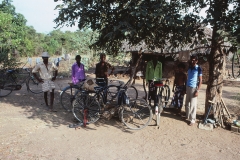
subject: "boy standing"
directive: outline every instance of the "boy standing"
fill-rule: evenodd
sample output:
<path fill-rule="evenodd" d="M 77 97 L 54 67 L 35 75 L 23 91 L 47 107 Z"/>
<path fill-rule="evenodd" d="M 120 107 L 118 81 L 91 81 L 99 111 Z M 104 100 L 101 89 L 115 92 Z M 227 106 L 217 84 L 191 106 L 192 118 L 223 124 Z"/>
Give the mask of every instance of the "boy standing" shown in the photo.
<path fill-rule="evenodd" d="M 172 90 L 174 93 L 172 100 L 171 106 L 172 105 L 177 108 L 177 115 L 180 115 L 181 117 L 181 111 L 183 104 L 184 95 L 186 91 L 186 85 L 187 77 L 185 73 L 184 74 L 185 65 L 183 63 L 179 63 L 177 67 L 178 67 L 178 71 L 175 75 L 175 77 L 173 85 L 173 90 Z M 174 89 L 175 86 L 175 91 Z"/>
<path fill-rule="evenodd" d="M 81 57 L 82 56 L 78 55 L 75 57 L 76 63 L 75 62 L 72 66 L 72 81 L 75 85 L 76 84 L 85 80 L 86 79 L 85 75 L 85 71 L 84 66 L 81 62 Z"/>
<path fill-rule="evenodd" d="M 107 62 L 106 61 L 106 55 L 103 53 L 101 53 L 100 56 L 100 62 L 96 64 L 95 75 L 96 73 L 96 78 L 104 78 L 104 79 L 106 83 L 107 86 L 108 80 L 108 75 L 109 77 L 108 70 L 111 69 L 110 76 L 113 73 L 114 69 L 114 67 L 110 64 Z"/>

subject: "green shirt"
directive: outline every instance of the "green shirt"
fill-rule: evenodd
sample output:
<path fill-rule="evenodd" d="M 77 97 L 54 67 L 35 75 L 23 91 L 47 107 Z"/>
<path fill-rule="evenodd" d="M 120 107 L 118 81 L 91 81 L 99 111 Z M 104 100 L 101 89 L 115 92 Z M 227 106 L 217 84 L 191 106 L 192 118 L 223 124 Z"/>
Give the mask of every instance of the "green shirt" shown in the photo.
<path fill-rule="evenodd" d="M 154 68 L 153 61 L 149 61 L 147 64 L 146 71 L 146 75 L 145 77 L 147 81 L 150 80 L 157 79 L 161 79 L 162 77 L 162 63 L 158 61 L 156 66 L 154 70 Z"/>

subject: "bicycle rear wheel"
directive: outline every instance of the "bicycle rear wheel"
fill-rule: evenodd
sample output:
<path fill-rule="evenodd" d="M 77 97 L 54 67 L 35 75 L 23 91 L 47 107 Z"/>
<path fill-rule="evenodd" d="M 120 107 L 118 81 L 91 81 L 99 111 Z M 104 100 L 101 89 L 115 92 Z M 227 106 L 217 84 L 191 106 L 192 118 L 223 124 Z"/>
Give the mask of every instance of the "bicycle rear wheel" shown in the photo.
<path fill-rule="evenodd" d="M 138 93 L 137 89 L 133 86 L 130 86 L 127 90 L 126 92 L 127 98 L 128 96 L 130 100 L 137 99 L 138 97 Z"/>
<path fill-rule="evenodd" d="M 84 118 L 85 116 L 87 120 L 86 124 L 88 124 L 96 122 L 100 117 L 100 106 L 98 102 L 94 96 L 89 96 L 91 95 L 85 94 L 84 93 L 79 96 L 73 101 L 73 106 L 72 111 L 74 116 L 79 122 L 84 123 Z M 87 110 L 87 115 L 83 115 L 86 113 Z"/>
<path fill-rule="evenodd" d="M 233 55 L 232 60 L 232 74 L 233 78 L 237 78 L 240 74 L 240 61 L 239 56 L 237 52 L 236 51 Z"/>
<path fill-rule="evenodd" d="M 164 109 L 167 105 L 170 97 L 170 87 L 168 85 L 164 85 L 161 90 L 161 99 L 160 100 L 163 106 Z"/>
<path fill-rule="evenodd" d="M 35 94 L 38 94 L 43 92 L 42 89 L 42 85 L 34 78 L 32 77 L 28 79 L 27 84 L 28 90 Z"/>
<path fill-rule="evenodd" d="M 144 99 L 132 99 L 129 104 L 124 104 L 121 106 L 121 110 L 120 114 L 121 120 L 129 129 L 135 130 L 139 130 L 145 128 L 151 122 L 152 118 L 152 112 L 151 108 L 148 104 Z"/>
<path fill-rule="evenodd" d="M 77 86 L 68 86 L 62 90 L 60 94 L 60 102 L 62 106 L 66 111 L 71 112 L 72 108 L 72 103 L 75 98 L 75 96 L 78 92 L 79 91 L 79 87 Z"/>
<path fill-rule="evenodd" d="M 4 78 L 4 76 L 1 76 L 0 81 L 0 97 L 4 97 L 10 94 L 11 94 L 11 93 L 14 89 L 16 85 L 14 83 L 12 79 L 13 78 L 7 77 L 8 78 Z"/>

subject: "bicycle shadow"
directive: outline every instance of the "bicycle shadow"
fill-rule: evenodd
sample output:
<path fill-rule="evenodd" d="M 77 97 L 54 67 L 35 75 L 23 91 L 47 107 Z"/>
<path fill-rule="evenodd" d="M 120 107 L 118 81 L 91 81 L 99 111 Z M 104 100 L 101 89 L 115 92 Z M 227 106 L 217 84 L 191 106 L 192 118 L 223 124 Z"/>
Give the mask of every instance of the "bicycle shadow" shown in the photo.
<path fill-rule="evenodd" d="M 2 108 L 2 104 L 4 104 L 4 108 L 12 108 L 14 111 L 15 109 L 22 114 L 27 118 L 33 120 L 41 120 L 45 126 L 49 127 L 50 128 L 57 128 L 62 126 L 66 126 L 67 129 L 72 129 L 68 127 L 71 124 L 75 124 L 79 122 L 76 122 L 72 112 L 68 112 L 64 109 L 62 107 L 60 103 L 60 95 L 61 89 L 68 85 L 69 79 L 65 80 L 58 80 L 54 83 L 56 83 L 55 95 L 54 108 L 58 111 L 56 112 L 50 112 L 48 111 L 48 107 L 45 106 L 44 98 L 43 97 L 43 93 L 39 94 L 34 94 L 30 92 L 27 92 L 27 89 L 25 85 L 21 90 L 17 91 L 13 91 L 9 96 L 1 98 L 0 100 L 1 106 Z M 81 126 L 80 128 L 84 129 L 85 131 L 98 130 L 98 127 L 104 127 L 106 128 L 113 127 L 117 128 L 126 133 L 133 133 L 133 131 L 126 128 L 123 123 L 118 120 L 119 119 L 114 117 L 110 120 L 106 120 L 108 119 L 101 118 L 96 122 L 85 127 Z M 48 93 L 48 97 L 49 99 L 49 95 Z"/>

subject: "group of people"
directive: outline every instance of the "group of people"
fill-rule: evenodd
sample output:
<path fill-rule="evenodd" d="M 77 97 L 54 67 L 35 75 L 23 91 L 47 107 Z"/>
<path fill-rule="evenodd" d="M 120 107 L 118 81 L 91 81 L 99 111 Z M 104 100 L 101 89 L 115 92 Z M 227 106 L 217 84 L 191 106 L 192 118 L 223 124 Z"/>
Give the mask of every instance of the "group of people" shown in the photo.
<path fill-rule="evenodd" d="M 195 54 L 190 57 L 189 69 L 188 67 L 187 76 L 185 73 L 185 67 L 184 63 L 179 63 L 178 66 L 178 72 L 175 73 L 175 77 L 173 85 L 173 89 L 172 91 L 174 92 L 171 104 L 172 105 L 177 109 L 177 114 L 181 116 L 181 110 L 183 106 L 184 95 L 186 94 L 185 102 L 186 120 L 189 120 L 189 124 L 190 126 L 194 125 L 196 119 L 197 101 L 198 93 L 201 87 L 202 81 L 202 71 L 201 67 L 197 64 L 198 60 L 198 58 Z M 158 57 L 157 55 L 153 55 L 151 61 L 147 62 L 146 69 L 146 73 L 145 77 L 149 92 L 148 95 L 148 99 L 150 106 L 151 104 L 151 100 L 154 100 L 154 105 L 157 105 L 158 101 L 157 96 L 157 87 L 156 87 L 154 82 L 159 81 L 162 79 L 162 64 L 159 60 L 158 62 Z M 160 83 L 162 82 L 157 82 Z"/>
<path fill-rule="evenodd" d="M 54 96 L 54 92 L 55 86 L 54 82 L 56 79 L 57 74 L 58 76 L 58 67 L 53 63 L 49 62 L 49 57 L 51 56 L 47 53 L 49 52 L 44 52 L 43 51 L 42 56 L 43 61 L 39 63 L 34 67 L 32 71 L 33 75 L 37 80 L 38 82 L 42 83 L 42 89 L 44 93 L 44 97 L 45 103 L 48 108 L 50 112 L 55 112 L 57 111 L 53 108 Z M 107 62 L 106 61 L 106 56 L 103 52 L 101 55 L 100 53 L 100 62 L 96 64 L 95 75 L 96 73 L 96 78 L 102 78 L 107 82 L 108 82 L 108 78 L 109 74 L 108 74 L 108 70 L 111 69 L 111 73 L 110 74 L 112 74 L 114 70 L 114 67 Z M 81 57 L 82 56 L 78 55 L 75 58 L 76 62 L 72 65 L 71 70 L 72 68 L 72 81 L 74 84 L 78 84 L 80 82 L 84 81 L 86 78 L 84 66 L 81 62 Z M 50 92 L 50 105 L 48 102 L 48 92 Z M 40 76 L 37 75 L 38 72 Z"/>
<path fill-rule="evenodd" d="M 176 113 L 180 115 L 183 104 L 184 95 L 186 94 L 185 104 L 186 118 L 189 122 L 190 127 L 195 123 L 196 119 L 197 99 L 199 90 L 200 90 L 202 82 L 202 71 L 201 67 L 197 64 L 198 60 L 197 56 L 193 55 L 190 59 L 189 67 L 186 75 L 184 71 L 186 66 L 182 63 L 178 63 L 178 71 L 175 75 L 175 79 L 173 85 L 173 89 L 174 93 L 173 98 L 171 104 L 178 109 Z M 55 64 L 48 61 L 50 56 L 47 52 L 43 52 L 42 55 L 43 62 L 39 63 L 33 68 L 32 72 L 34 76 L 42 85 L 42 89 L 44 93 L 44 100 L 47 107 L 48 105 L 49 111 L 53 112 L 57 111 L 53 109 L 54 95 L 54 91 L 55 87 L 54 82 L 58 73 L 58 68 Z M 147 62 L 146 69 L 146 73 L 145 77 L 149 90 L 148 99 L 151 106 L 151 100 L 154 100 L 154 104 L 158 103 L 156 97 L 157 93 L 157 89 L 154 84 L 154 81 L 162 78 L 162 63 L 158 60 L 158 56 L 154 55 L 151 61 Z M 103 78 L 107 84 L 108 81 L 108 70 L 111 69 L 110 75 L 114 72 L 114 67 L 106 61 L 106 55 L 102 53 L 100 56 L 100 62 L 96 64 L 95 72 L 96 78 Z M 75 85 L 85 80 L 86 78 L 84 66 L 81 62 L 81 56 L 77 55 L 75 58 L 76 62 L 72 66 L 72 81 Z M 48 102 L 48 92 L 50 92 L 50 105 Z M 35 74 L 40 73 L 40 77 Z"/>
<path fill-rule="evenodd" d="M 178 68 L 179 72 L 175 74 L 175 79 L 173 85 L 173 90 L 175 86 L 175 88 L 174 95 L 172 101 L 172 105 L 177 108 L 177 114 L 180 115 L 183 104 L 184 95 L 186 94 L 185 103 L 186 120 L 189 120 L 189 125 L 192 126 L 194 125 L 196 121 L 197 101 L 198 94 L 200 90 L 202 82 L 202 68 L 197 64 L 198 60 L 198 58 L 196 55 L 192 55 L 190 59 L 189 67 L 187 72 L 187 76 L 184 72 L 186 66 L 182 63 L 178 64 Z"/>

